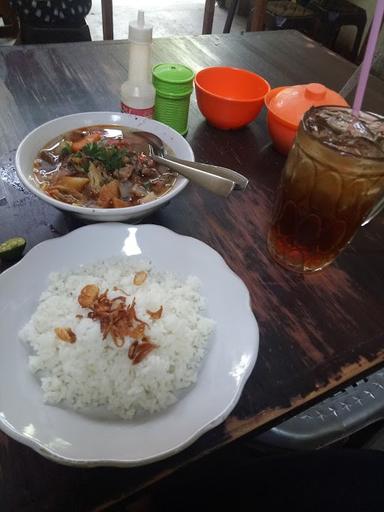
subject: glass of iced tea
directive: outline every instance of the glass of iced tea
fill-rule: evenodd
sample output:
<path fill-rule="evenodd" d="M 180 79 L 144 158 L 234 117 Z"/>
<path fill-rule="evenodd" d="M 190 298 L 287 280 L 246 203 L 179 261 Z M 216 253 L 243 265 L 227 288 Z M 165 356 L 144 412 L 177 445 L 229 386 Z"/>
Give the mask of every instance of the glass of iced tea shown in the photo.
<path fill-rule="evenodd" d="M 272 224 L 268 234 L 268 249 L 275 260 L 286 268 L 300 272 L 311 272 L 319 270 L 331 263 L 350 241 L 360 226 L 368 222 L 384 205 L 384 117 L 375 114 L 360 112 L 358 117 L 353 116 L 351 109 L 347 107 L 316 107 L 307 111 L 300 125 L 295 142 L 288 156 L 279 187 Z"/>

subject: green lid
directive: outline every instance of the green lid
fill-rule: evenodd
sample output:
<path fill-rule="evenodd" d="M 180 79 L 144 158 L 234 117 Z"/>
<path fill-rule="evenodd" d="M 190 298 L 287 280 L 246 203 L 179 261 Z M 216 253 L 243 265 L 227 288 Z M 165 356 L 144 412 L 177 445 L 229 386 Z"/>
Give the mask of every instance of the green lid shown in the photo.
<path fill-rule="evenodd" d="M 157 93 L 165 97 L 178 97 L 191 94 L 193 87 L 194 72 L 189 68 L 183 65 L 174 63 L 165 63 L 154 66 L 152 73 L 153 83 Z"/>

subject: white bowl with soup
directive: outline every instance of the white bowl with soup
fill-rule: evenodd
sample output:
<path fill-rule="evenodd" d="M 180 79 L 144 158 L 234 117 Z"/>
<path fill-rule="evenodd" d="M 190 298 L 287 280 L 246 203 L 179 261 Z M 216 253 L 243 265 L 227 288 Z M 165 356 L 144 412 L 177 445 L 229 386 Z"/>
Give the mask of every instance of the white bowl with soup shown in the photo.
<path fill-rule="evenodd" d="M 109 112 L 91 112 L 70 115 L 55 119 L 36 128 L 25 137 L 18 147 L 15 160 L 18 177 L 26 188 L 41 199 L 57 208 L 71 213 L 87 221 L 123 221 L 136 222 L 163 206 L 183 190 L 188 183 L 187 179 L 152 161 L 148 154 L 148 143 L 138 132 L 149 132 L 159 137 L 170 154 L 186 160 L 194 161 L 194 154 L 188 142 L 177 132 L 168 126 L 153 120 L 132 115 Z"/>

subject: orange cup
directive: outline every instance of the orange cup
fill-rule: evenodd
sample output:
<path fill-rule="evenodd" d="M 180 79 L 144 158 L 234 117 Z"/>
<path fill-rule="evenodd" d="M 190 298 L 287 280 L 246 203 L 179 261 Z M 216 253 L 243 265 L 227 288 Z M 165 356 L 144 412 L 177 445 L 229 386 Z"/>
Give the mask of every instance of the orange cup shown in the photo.
<path fill-rule="evenodd" d="M 274 145 L 278 151 L 287 156 L 294 141 L 301 120 L 305 112 L 313 106 L 329 105 L 342 106 L 349 106 L 344 98 L 335 92 L 318 83 L 310 83 L 301 85 L 280 87 L 270 90 L 264 99 L 266 107 L 268 111 L 267 118 L 267 124 L 269 133 Z"/>
<path fill-rule="evenodd" d="M 241 128 L 255 119 L 261 110 L 264 98 L 270 89 L 269 83 L 259 75 L 244 69 L 229 67 L 209 67 L 198 72 L 195 77 L 195 88 L 198 107 L 209 123 L 216 127 L 224 130 Z"/>

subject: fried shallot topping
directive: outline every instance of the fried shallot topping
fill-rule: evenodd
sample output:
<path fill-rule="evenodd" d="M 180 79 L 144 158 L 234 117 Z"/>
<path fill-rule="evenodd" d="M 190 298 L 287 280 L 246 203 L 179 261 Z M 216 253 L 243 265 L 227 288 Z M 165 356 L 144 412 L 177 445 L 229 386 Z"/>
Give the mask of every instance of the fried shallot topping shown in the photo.
<path fill-rule="evenodd" d="M 125 342 L 125 337 L 128 336 L 134 340 L 131 344 L 128 351 L 128 357 L 132 360 L 132 364 L 137 364 L 143 360 L 157 345 L 151 342 L 145 334 L 145 330 L 148 324 L 137 317 L 135 306 L 135 298 L 132 303 L 127 305 L 125 296 L 118 296 L 112 299 L 108 297 L 108 289 L 101 293 L 96 285 L 87 285 L 82 289 L 78 298 L 78 302 L 83 308 L 87 308 L 91 310 L 88 314 L 88 318 L 100 321 L 100 328 L 104 341 L 109 333 L 117 347 L 122 347 Z M 162 305 L 159 311 L 154 313 L 161 313 L 157 318 L 161 317 Z"/>
<path fill-rule="evenodd" d="M 86 308 L 91 308 L 93 305 L 99 294 L 99 289 L 96 285 L 90 284 L 92 285 L 87 285 L 83 287 L 78 298 L 78 301 L 81 307 Z"/>
<path fill-rule="evenodd" d="M 132 359 L 132 364 L 135 365 L 141 362 L 150 352 L 156 348 L 157 348 L 157 345 L 152 343 L 153 342 L 146 341 L 148 342 L 142 341 L 141 343 L 136 346 L 133 355 L 133 356 L 129 358 Z"/>
<path fill-rule="evenodd" d="M 138 271 L 140 272 L 136 272 L 136 273 L 133 280 L 133 284 L 137 286 L 138 286 L 142 285 L 145 281 L 147 277 L 147 273 L 144 271 Z"/>
<path fill-rule="evenodd" d="M 156 320 L 161 318 L 163 310 L 163 306 L 162 306 L 156 311 L 151 311 L 147 310 L 147 314 L 152 318 L 150 319 Z"/>
<path fill-rule="evenodd" d="M 56 336 L 62 341 L 69 343 L 75 343 L 76 339 L 76 334 L 69 328 L 65 328 L 59 327 L 54 329 Z"/>

